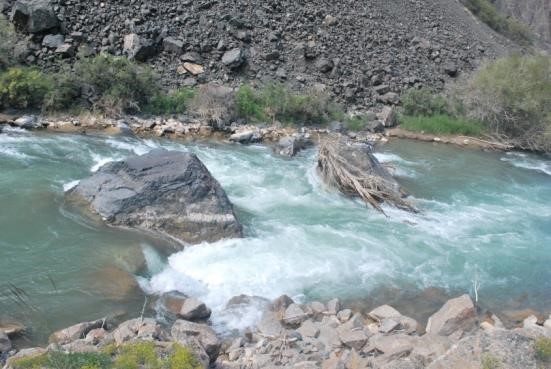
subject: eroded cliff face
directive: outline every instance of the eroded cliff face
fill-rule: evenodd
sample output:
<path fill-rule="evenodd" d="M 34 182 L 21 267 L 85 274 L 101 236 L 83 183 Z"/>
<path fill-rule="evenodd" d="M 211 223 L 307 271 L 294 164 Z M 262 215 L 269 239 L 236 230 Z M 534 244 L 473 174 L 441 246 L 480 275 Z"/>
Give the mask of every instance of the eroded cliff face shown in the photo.
<path fill-rule="evenodd" d="M 537 38 L 536 43 L 540 44 L 548 49 L 551 49 L 551 0 L 495 0 L 494 3 L 499 10 L 507 15 L 512 16 L 529 26 L 530 29 Z"/>

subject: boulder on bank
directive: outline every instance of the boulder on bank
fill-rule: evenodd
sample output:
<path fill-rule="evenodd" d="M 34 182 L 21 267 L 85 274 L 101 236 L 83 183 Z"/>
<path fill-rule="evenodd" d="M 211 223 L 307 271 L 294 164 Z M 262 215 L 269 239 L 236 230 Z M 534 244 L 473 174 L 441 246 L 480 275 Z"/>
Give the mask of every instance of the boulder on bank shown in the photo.
<path fill-rule="evenodd" d="M 94 175 L 83 180 L 65 195 L 70 202 L 88 204 L 92 212 L 100 215 L 103 220 L 110 225 L 134 228 L 152 232 L 190 243 L 211 242 L 226 238 L 242 236 L 242 228 L 233 211 L 233 207 L 221 186 L 194 154 L 156 149 L 147 154 L 128 158 L 122 161 L 109 163 L 100 168 Z"/>
<path fill-rule="evenodd" d="M 292 157 L 296 155 L 300 151 L 308 147 L 313 145 L 313 141 L 305 134 L 294 134 L 294 135 L 282 137 L 278 142 L 276 148 L 276 152 L 283 156 Z"/>
<path fill-rule="evenodd" d="M 379 162 L 373 153 L 372 145 L 368 142 L 354 141 L 342 135 L 338 135 L 329 138 L 321 144 L 318 159 L 318 169 L 325 181 L 347 195 L 359 197 L 374 208 L 384 213 L 381 207 L 381 203 L 386 202 L 404 210 L 416 212 L 415 208 L 405 198 L 405 193 L 397 182 L 388 171 Z"/>
<path fill-rule="evenodd" d="M 450 300 L 445 303 L 443 307 L 429 318 L 426 329 L 427 333 L 448 336 L 458 331 L 468 332 L 475 327 L 476 311 L 473 303 L 469 295 L 466 294 Z"/>

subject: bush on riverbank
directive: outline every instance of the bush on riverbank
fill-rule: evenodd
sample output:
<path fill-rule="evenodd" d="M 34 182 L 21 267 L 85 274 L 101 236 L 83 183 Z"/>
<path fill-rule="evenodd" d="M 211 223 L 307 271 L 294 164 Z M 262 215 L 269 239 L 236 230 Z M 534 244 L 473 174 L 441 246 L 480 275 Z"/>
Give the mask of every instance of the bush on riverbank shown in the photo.
<path fill-rule="evenodd" d="M 502 34 L 508 38 L 524 45 L 530 45 L 532 42 L 532 36 L 527 26 L 513 18 L 501 14 L 493 4 L 488 0 L 464 0 L 463 2 L 468 9 L 482 21 L 497 32 Z"/>
<path fill-rule="evenodd" d="M 336 104 L 332 102 L 328 94 L 321 92 L 313 91 L 303 94 L 296 93 L 288 89 L 284 85 L 277 83 L 270 83 L 259 89 L 256 89 L 249 85 L 244 85 L 239 88 L 235 95 L 235 102 L 237 113 L 240 117 L 251 121 L 264 122 L 269 121 L 273 122 L 278 121 L 289 124 L 322 124 L 334 117 L 340 112 L 340 108 Z"/>
<path fill-rule="evenodd" d="M 54 86 L 51 78 L 38 70 L 30 68 L 20 67 L 13 67 L 0 74 L 0 108 L 5 107 L 11 107 L 21 109 L 39 109 L 42 107 L 45 97 L 52 91 Z"/>
<path fill-rule="evenodd" d="M 190 103 L 197 93 L 194 88 L 182 88 L 170 92 L 166 94 L 158 92 L 153 97 L 144 107 L 143 111 L 149 114 L 158 115 L 181 114 L 186 112 Z"/>
<path fill-rule="evenodd" d="M 484 132 L 483 127 L 481 124 L 461 118 L 457 118 L 446 114 L 438 114 L 440 115 L 426 116 L 404 116 L 400 118 L 401 126 L 406 129 L 412 131 L 434 134 L 456 135 L 479 136 Z"/>
<path fill-rule="evenodd" d="M 465 85 L 458 88 L 454 97 L 457 101 L 458 110 L 470 119 L 484 122 L 493 136 L 505 138 L 512 141 L 516 146 L 527 149 L 541 151 L 551 151 L 551 57 L 542 55 L 530 56 L 522 56 L 518 55 L 500 59 L 485 65 L 477 72 L 471 78 Z"/>
<path fill-rule="evenodd" d="M 158 352 L 153 342 L 141 342 L 117 346 L 107 346 L 102 351 L 95 353 L 76 353 L 50 352 L 38 356 L 16 359 L 12 366 L 15 369 L 202 369 L 201 365 L 189 349 L 174 343 L 169 353 L 162 353 Z"/>

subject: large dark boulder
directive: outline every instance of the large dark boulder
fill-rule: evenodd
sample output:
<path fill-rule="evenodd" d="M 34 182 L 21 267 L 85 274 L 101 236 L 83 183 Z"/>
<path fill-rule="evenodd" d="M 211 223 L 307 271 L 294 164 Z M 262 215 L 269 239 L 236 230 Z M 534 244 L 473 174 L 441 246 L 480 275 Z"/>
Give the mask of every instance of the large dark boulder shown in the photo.
<path fill-rule="evenodd" d="M 59 20 L 55 14 L 50 0 L 19 0 L 14 3 L 12 10 L 11 19 L 18 30 L 30 33 L 38 33 L 59 27 Z"/>
<path fill-rule="evenodd" d="M 135 228 L 150 231 L 191 243 L 206 241 L 212 242 L 225 238 L 238 237 L 242 236 L 242 228 L 235 216 L 232 205 L 218 181 L 212 177 L 208 170 L 194 154 L 156 149 L 145 155 L 132 157 L 122 161 L 109 163 L 100 168 L 94 175 L 82 181 L 65 195 L 71 203 L 86 202 L 94 214 L 99 214 L 104 221 L 111 225 Z"/>

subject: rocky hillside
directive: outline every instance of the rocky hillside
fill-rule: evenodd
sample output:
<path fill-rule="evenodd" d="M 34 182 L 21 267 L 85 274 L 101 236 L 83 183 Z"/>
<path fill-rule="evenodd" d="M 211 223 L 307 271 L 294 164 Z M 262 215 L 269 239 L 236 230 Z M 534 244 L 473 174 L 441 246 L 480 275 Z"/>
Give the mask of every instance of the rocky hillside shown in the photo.
<path fill-rule="evenodd" d="M 351 105 L 372 106 L 377 103 L 397 103 L 399 93 L 412 86 L 429 86 L 440 90 L 447 81 L 473 69 L 481 60 L 505 53 L 510 46 L 507 41 L 473 18 L 456 0 L 345 0 L 341 1 L 317 0 L 308 2 L 263 0 L 256 1 L 234 0 L 128 0 L 106 1 L 54 0 L 0 0 L 4 13 L 11 18 L 20 32 L 30 34 L 20 56 L 28 64 L 52 68 L 62 59 L 73 60 L 77 53 L 88 55 L 106 51 L 116 55 L 125 55 L 150 64 L 162 75 L 163 83 L 168 87 L 198 84 L 214 80 L 234 85 L 247 81 L 281 80 L 295 89 L 326 88 L 337 98 Z"/>
<path fill-rule="evenodd" d="M 513 17 L 528 25 L 530 29 L 535 35 L 541 46 L 551 48 L 551 2 L 548 0 L 496 0 L 495 3 L 496 7 L 503 13 Z"/>

